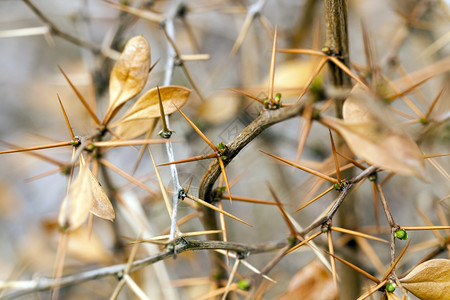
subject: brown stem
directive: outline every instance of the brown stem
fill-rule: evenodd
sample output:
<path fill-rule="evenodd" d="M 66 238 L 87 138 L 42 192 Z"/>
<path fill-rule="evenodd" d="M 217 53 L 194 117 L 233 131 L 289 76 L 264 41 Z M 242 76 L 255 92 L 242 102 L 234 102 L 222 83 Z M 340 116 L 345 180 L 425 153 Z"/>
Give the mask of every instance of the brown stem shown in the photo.
<path fill-rule="evenodd" d="M 23 0 L 28 7 L 34 12 L 39 19 L 47 25 L 51 33 L 60 37 L 76 45 L 83 47 L 92 51 L 96 54 L 101 53 L 101 48 L 96 45 L 80 39 L 77 37 L 62 31 L 41 12 L 31 1 L 27 0 Z"/>
<path fill-rule="evenodd" d="M 292 106 L 275 110 L 263 110 L 260 115 L 239 134 L 232 142 L 227 145 L 228 150 L 227 159 L 222 161 L 226 167 L 231 161 L 241 150 L 264 130 L 274 124 L 299 115 L 302 113 L 304 105 L 301 102 Z M 199 198 L 210 203 L 213 201 L 212 196 L 212 192 L 214 184 L 221 173 L 220 165 L 218 160 L 213 160 L 202 178 L 199 189 Z M 223 256 L 215 252 L 211 252 L 212 273 L 218 284 L 221 279 L 226 278 L 226 271 L 222 266 Z M 206 230 L 218 230 L 218 225 L 215 212 L 208 208 L 202 208 L 203 212 L 203 224 Z M 209 236 L 211 240 L 219 240 L 220 236 L 218 234 Z"/>
<path fill-rule="evenodd" d="M 347 19 L 347 5 L 346 0 L 324 0 L 325 8 L 326 32 L 325 53 L 326 51 L 328 55 L 337 57 L 340 60 L 348 67 L 350 66 L 349 61 Z M 332 82 L 335 86 L 348 87 L 350 86 L 350 77 L 333 63 L 330 61 L 330 66 Z"/>
<path fill-rule="evenodd" d="M 57 282 L 54 278 L 41 277 L 29 281 L 29 287 L 18 291 L 14 291 L 8 294 L 3 295 L 2 299 L 16 299 L 21 296 L 35 292 L 49 290 L 57 284 L 62 287 L 76 284 L 109 276 L 114 276 L 118 277 L 122 276 L 128 267 L 130 274 L 149 265 L 170 257 L 175 253 L 180 253 L 193 250 L 212 250 L 217 249 L 233 251 L 239 254 L 248 255 L 267 252 L 276 250 L 286 246 L 286 242 L 273 242 L 254 245 L 250 245 L 239 243 L 216 241 L 207 241 L 195 240 L 179 239 L 174 248 L 167 248 L 163 251 L 140 260 L 134 261 L 131 265 L 127 264 L 121 264 L 109 266 L 88 271 L 59 278 Z"/>

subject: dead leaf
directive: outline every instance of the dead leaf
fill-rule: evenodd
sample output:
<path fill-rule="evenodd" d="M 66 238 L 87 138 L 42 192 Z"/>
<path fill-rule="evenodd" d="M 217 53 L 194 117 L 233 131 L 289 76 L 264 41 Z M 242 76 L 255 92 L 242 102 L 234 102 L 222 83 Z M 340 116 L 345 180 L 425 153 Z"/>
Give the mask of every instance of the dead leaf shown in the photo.
<path fill-rule="evenodd" d="M 377 103 L 366 98 L 350 96 L 346 99 L 343 110 L 344 120 L 337 119 L 324 116 L 320 118 L 321 122 L 339 132 L 344 138 L 351 150 L 369 163 L 387 170 L 404 175 L 415 175 L 422 178 L 425 171 L 423 153 L 412 138 L 399 128 L 384 107 L 382 103 Z"/>
<path fill-rule="evenodd" d="M 220 124 L 229 120 L 233 117 L 235 117 L 241 107 L 240 106 L 241 103 L 238 97 L 238 93 L 232 93 L 218 92 L 208 98 L 208 101 L 202 102 L 198 109 L 199 115 L 201 115 L 203 120 L 211 124 Z"/>
<path fill-rule="evenodd" d="M 89 169 L 81 156 L 80 161 L 80 169 L 77 177 L 72 184 L 68 193 L 62 203 L 58 219 L 59 226 L 69 231 L 73 231 L 83 224 L 90 212 L 91 212 L 101 218 L 110 220 L 114 220 L 115 216 L 115 212 L 110 201 L 97 179 Z"/>
<path fill-rule="evenodd" d="M 98 263 L 107 264 L 112 262 L 113 258 L 110 252 L 108 251 L 99 235 L 94 231 L 93 231 L 87 226 L 82 226 L 74 231 L 70 233 L 68 245 L 68 255 L 73 257 L 81 261 L 88 263 Z"/>
<path fill-rule="evenodd" d="M 450 259 L 434 259 L 425 262 L 417 266 L 406 276 L 400 280 L 403 287 L 416 296 L 421 299 L 428 300 L 450 300 Z"/>
<path fill-rule="evenodd" d="M 131 140 L 136 138 L 150 131 L 153 131 L 154 128 L 158 119 L 154 118 L 155 119 L 150 119 L 134 120 L 126 122 L 121 123 L 116 127 L 115 132 L 119 136 L 121 140 Z"/>
<path fill-rule="evenodd" d="M 277 299 L 280 300 L 295 300 L 299 299 L 306 300 L 311 300 L 322 299 L 327 300 L 336 299 L 338 295 L 332 276 L 326 268 L 322 264 L 317 261 L 313 261 L 304 267 L 294 275 L 289 284 L 286 292 Z"/>
<path fill-rule="evenodd" d="M 123 124 L 123 123 L 135 120 L 139 120 L 157 118 L 161 117 L 159 102 L 158 92 L 157 88 L 153 88 L 140 97 L 136 102 L 115 125 Z M 159 88 L 164 109 L 164 113 L 167 115 L 171 114 L 177 110 L 176 107 L 181 108 L 186 102 L 190 94 L 190 90 L 181 86 L 168 86 Z"/>
<path fill-rule="evenodd" d="M 390 292 L 386 292 L 386 294 L 387 300 L 400 300 L 400 296 L 399 298 L 396 294 Z"/>
<path fill-rule="evenodd" d="M 103 124 L 107 124 L 110 119 L 114 116 L 124 103 L 132 98 L 142 91 L 147 81 L 150 68 L 151 59 L 150 54 L 150 47 L 149 45 L 143 36 L 137 36 L 130 39 L 126 45 L 119 59 L 115 64 L 111 72 L 109 87 L 110 98 L 109 105 Z"/>
<path fill-rule="evenodd" d="M 90 209 L 90 212 L 99 217 L 105 219 L 112 221 L 115 219 L 115 212 L 113 207 L 108 197 L 101 186 L 99 182 L 92 172 L 87 168 L 88 186 L 90 190 L 92 199 L 92 205 Z"/>
<path fill-rule="evenodd" d="M 274 79 L 274 86 L 276 91 L 281 92 L 284 98 L 294 96 L 298 96 L 299 89 L 303 89 L 307 83 L 311 75 L 316 68 L 317 64 L 310 60 L 298 59 L 294 59 L 278 64 L 276 68 L 277 68 L 276 75 Z M 269 81 L 269 75 L 261 82 L 261 86 L 266 86 Z M 323 77 L 324 70 L 323 70 L 318 77 Z"/>

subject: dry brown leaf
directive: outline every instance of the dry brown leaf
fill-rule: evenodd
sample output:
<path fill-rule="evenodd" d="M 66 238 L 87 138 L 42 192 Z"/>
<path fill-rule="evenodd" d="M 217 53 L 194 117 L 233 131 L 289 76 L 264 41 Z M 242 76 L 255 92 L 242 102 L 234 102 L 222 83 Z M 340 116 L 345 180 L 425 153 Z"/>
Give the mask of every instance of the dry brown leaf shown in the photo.
<path fill-rule="evenodd" d="M 384 108 L 381 103 L 371 102 L 367 98 L 350 96 L 345 101 L 343 110 L 344 120 L 337 119 L 329 117 L 321 117 L 321 121 L 326 125 L 336 130 L 342 135 L 352 151 L 369 163 L 387 170 L 404 175 L 415 175 L 422 178 L 425 171 L 424 161 L 422 152 L 413 139 L 398 127 Z"/>
<path fill-rule="evenodd" d="M 274 87 L 276 91 L 281 92 L 284 98 L 292 96 L 298 96 L 298 90 L 304 88 L 307 83 L 317 64 L 315 64 L 310 60 L 298 59 L 286 61 L 277 65 L 277 69 L 276 74 L 274 80 Z M 261 82 L 261 86 L 266 86 L 269 81 L 269 75 Z M 323 71 L 322 71 L 319 76 L 323 76 Z"/>
<path fill-rule="evenodd" d="M 68 244 L 68 255 L 73 257 L 81 261 L 89 263 L 98 263 L 107 264 L 112 262 L 113 258 L 111 254 L 107 249 L 97 233 L 94 231 L 90 230 L 88 226 L 82 226 L 74 231 L 70 232 L 70 236 Z"/>
<path fill-rule="evenodd" d="M 140 97 L 136 102 L 115 125 L 122 124 L 133 120 L 137 120 L 157 118 L 161 116 L 159 105 L 158 88 L 153 88 Z M 167 86 L 159 88 L 165 114 L 167 115 L 171 114 L 177 110 L 176 107 L 181 108 L 186 102 L 190 94 L 190 90 L 181 86 Z"/>
<path fill-rule="evenodd" d="M 205 121 L 211 124 L 219 124 L 227 121 L 236 116 L 240 108 L 241 103 L 238 97 L 238 93 L 229 93 L 219 92 L 209 97 L 208 101 L 202 102 L 198 110 L 199 113 Z"/>
<path fill-rule="evenodd" d="M 109 87 L 110 99 L 108 109 L 103 123 L 106 124 L 111 119 L 124 103 L 138 94 L 144 87 L 147 81 L 150 68 L 151 59 L 150 56 L 150 47 L 144 37 L 140 36 L 137 36 L 130 39 L 126 45 L 119 59 L 115 64 L 111 72 Z"/>
<path fill-rule="evenodd" d="M 61 205 L 59 214 L 58 218 L 58 222 L 60 227 L 70 231 L 74 230 L 83 224 L 89 214 L 89 210 L 92 205 L 92 197 L 86 196 L 90 194 L 88 190 L 88 185 L 87 181 L 88 177 L 86 174 L 87 167 L 83 164 L 84 165 L 80 165 L 80 169 L 77 178 L 73 182 L 70 188 L 69 192 L 65 197 Z"/>
<path fill-rule="evenodd" d="M 403 287 L 416 296 L 421 299 L 428 300 L 450 300 L 450 259 L 434 259 L 425 262 L 417 266 L 406 276 L 400 280 Z"/>
<path fill-rule="evenodd" d="M 300 299 L 304 300 L 329 299 L 336 299 L 338 294 L 334 284 L 332 276 L 326 268 L 322 264 L 317 261 L 313 261 L 296 273 L 289 283 L 287 291 L 277 299 L 280 300 L 295 300 Z"/>
<path fill-rule="evenodd" d="M 399 297 L 395 294 L 394 293 L 386 292 L 386 296 L 388 300 L 400 300 L 400 297 Z"/>
<path fill-rule="evenodd" d="M 90 212 L 91 212 L 99 217 L 110 220 L 114 220 L 115 216 L 115 212 L 109 199 L 97 179 L 88 168 L 81 156 L 80 163 L 80 169 L 77 177 L 72 184 L 69 192 L 63 200 L 58 218 L 58 222 L 61 228 L 69 231 L 73 231 L 83 224 Z"/>
<path fill-rule="evenodd" d="M 125 140 L 129 140 L 134 139 L 148 132 L 154 128 L 157 118 L 151 119 L 134 120 L 120 123 L 115 130 L 120 139 Z"/>
<path fill-rule="evenodd" d="M 88 180 L 88 189 L 90 190 L 92 199 L 92 205 L 90 209 L 90 212 L 99 217 L 105 219 L 112 221 L 115 219 L 115 212 L 113 207 L 108 197 L 101 186 L 99 182 L 92 172 L 87 168 L 87 173 L 86 177 L 88 177 L 87 182 Z"/>

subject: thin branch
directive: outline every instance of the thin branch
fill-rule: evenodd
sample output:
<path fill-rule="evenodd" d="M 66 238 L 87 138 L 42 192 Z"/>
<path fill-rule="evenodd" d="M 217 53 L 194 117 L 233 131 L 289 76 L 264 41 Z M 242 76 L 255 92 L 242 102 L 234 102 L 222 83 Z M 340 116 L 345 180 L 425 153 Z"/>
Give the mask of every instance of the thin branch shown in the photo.
<path fill-rule="evenodd" d="M 130 270 L 130 274 L 147 266 L 172 256 L 174 252 L 179 253 L 197 250 L 216 250 L 218 249 L 232 251 L 238 253 L 244 253 L 248 255 L 269 252 L 283 247 L 287 244 L 285 241 L 251 245 L 240 243 L 217 241 L 207 241 L 180 239 L 174 248 L 169 248 L 159 253 L 140 260 L 134 261 L 131 265 Z M 4 295 L 2 299 L 12 299 L 35 292 L 44 291 L 48 290 L 58 285 L 61 287 L 73 285 L 88 281 L 110 276 L 121 276 L 127 268 L 129 264 L 119 264 L 62 277 L 57 280 L 46 277 L 42 277 L 29 281 L 7 282 L 0 282 L 0 287 L 5 288 L 13 288 L 18 285 L 22 290 L 11 292 L 8 294 Z"/>

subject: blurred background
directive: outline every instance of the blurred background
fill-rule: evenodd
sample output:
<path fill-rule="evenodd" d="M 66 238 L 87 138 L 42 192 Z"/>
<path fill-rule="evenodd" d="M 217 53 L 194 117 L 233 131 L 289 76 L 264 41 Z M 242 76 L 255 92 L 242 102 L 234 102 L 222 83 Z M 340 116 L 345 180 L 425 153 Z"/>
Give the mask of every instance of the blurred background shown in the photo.
<path fill-rule="evenodd" d="M 101 119 L 108 105 L 108 77 L 114 61 L 128 39 L 136 35 L 144 35 L 151 47 L 152 64 L 159 59 L 144 90 L 163 85 L 169 53 L 167 41 L 159 23 L 124 12 L 103 0 L 35 0 L 31 3 L 61 31 L 87 42 L 102 53 L 74 44 L 57 34 L 51 34 L 43 21 L 25 1 L 1 0 L 0 5 L 0 150 L 71 140 L 57 100 L 57 93 L 63 102 L 75 134 L 82 136 L 92 134 L 94 124 L 58 69 L 59 64 L 86 99 L 95 102 Z M 324 42 L 324 14 L 322 1 L 303 0 L 249 1 L 194 1 L 182 1 L 184 10 L 175 21 L 175 43 L 182 54 L 208 54 L 210 59 L 184 62 L 201 94 L 194 90 L 183 110 L 215 144 L 232 140 L 260 113 L 261 104 L 228 89 L 240 89 L 260 98 L 266 97 L 274 26 L 278 25 L 278 48 L 312 48 L 320 50 Z M 67 177 L 58 172 L 55 165 L 31 155 L 19 153 L 0 155 L 0 280 L 29 280 L 35 276 L 51 276 L 59 236 L 56 223 L 60 205 L 66 191 Z M 447 58 L 450 51 L 450 1 L 391 1 L 348 1 L 348 20 L 350 59 L 357 66 L 366 65 L 362 28 L 363 23 L 370 39 L 373 60 L 391 81 L 402 77 L 399 68 L 410 74 Z M 307 195 L 315 181 L 306 173 L 270 159 L 258 150 L 262 150 L 295 161 L 300 133 L 300 117 L 273 126 L 262 134 L 239 154 L 227 168 L 232 194 L 272 201 L 266 185 L 267 180 L 274 186 L 281 201 L 288 204 L 287 211 L 292 212 L 313 195 Z M 116 224 L 95 218 L 91 239 L 85 227 L 71 240 L 64 272 L 70 274 L 126 261 L 129 248 L 122 236 L 136 237 L 141 233 L 126 213 L 118 208 Z M 435 158 L 444 171 L 440 172 L 427 164 L 427 183 L 415 178 L 396 176 L 385 185 L 385 191 L 396 221 L 403 225 L 426 225 L 416 208 L 420 209 L 437 226 L 443 221 L 436 209 L 436 201 L 449 196 L 448 172 L 450 164 L 448 157 Z M 177 279 L 209 277 L 209 256 L 205 251 L 187 253 L 137 272 L 136 280 L 151 299 L 194 299 L 208 292 L 209 287 L 200 281 L 187 287 L 176 287 Z M 152 195 L 111 171 L 113 181 L 127 203 L 138 203 L 146 222 L 144 237 L 159 236 L 170 224 L 150 159 L 145 154 L 134 176 L 143 181 L 160 196 Z M 254 229 L 227 219 L 229 240 L 247 243 L 260 243 L 288 238 L 288 230 L 276 207 L 235 202 L 231 206 L 224 201 L 225 209 L 252 224 Z M 284 103 L 294 102 L 313 70 L 314 63 L 309 56 L 278 53 L 276 63 L 275 92 L 282 92 Z M 447 153 L 450 138 L 449 111 L 449 90 L 445 89 L 432 115 L 438 122 L 422 140 L 421 149 L 426 153 Z M 171 119 L 170 129 L 175 130 L 175 159 L 210 153 L 210 149 L 177 112 Z M 270 274 L 279 283 L 268 286 L 267 299 L 275 299 L 283 293 L 294 274 L 316 257 L 306 248 L 283 259 Z M 322 163 L 331 153 L 327 129 L 314 123 L 301 159 L 316 168 L 326 167 Z M 118 281 L 113 278 L 106 278 L 62 289 L 63 299 L 102 299 L 109 298 Z M 355 194 L 354 207 L 357 217 L 354 229 L 363 231 L 376 224 L 370 184 L 364 183 Z M 449 84 L 448 58 L 440 73 L 428 81 L 410 98 L 425 112 L 441 89 Z M 208 161 L 177 165 L 181 183 L 185 187 L 192 181 L 191 193 L 196 194 Z M 128 173 L 132 174 L 140 149 L 125 147 L 108 151 L 107 159 Z M 317 218 L 338 194 L 331 193 L 307 209 L 293 215 L 299 224 L 305 227 Z M 120 1 L 142 12 L 150 11 L 165 17 L 178 1 Z M 70 162 L 71 152 L 68 147 L 38 151 L 61 162 Z M 379 269 L 361 250 L 356 258 L 363 268 L 380 276 Z M 176 67 L 170 84 L 192 87 L 181 67 Z M 258 268 L 265 266 L 275 253 L 249 256 L 248 261 Z M 385 266 L 389 263 L 389 246 L 371 243 Z M 424 246 L 422 252 L 412 252 L 401 268 L 404 272 L 430 249 Z M 164 145 L 150 146 L 158 164 L 168 162 Z M 431 231 L 410 233 L 415 244 L 436 239 Z M 237 39 L 246 27 L 246 16 L 256 8 L 257 13 L 234 54 Z M 181 227 L 184 232 L 202 229 L 201 223 L 196 218 Z M 163 182 L 170 190 L 172 181 L 168 167 L 161 167 Z M 158 246 L 142 246 L 138 258 L 158 252 Z M 180 218 L 194 212 L 189 205 L 179 203 Z M 440 212 L 449 217 L 449 199 L 441 202 Z M 418 136 L 424 128 L 420 125 L 410 126 L 411 134 Z M 411 115 L 412 111 L 400 101 L 395 107 Z M 239 271 L 243 278 L 252 274 L 247 268 L 240 266 Z M 129 299 L 134 296 L 126 289 L 119 297 Z M 123 247 L 121 251 L 116 250 L 118 236 Z M 381 224 L 386 226 L 385 216 L 381 213 Z M 324 88 L 329 86 L 324 72 Z"/>

